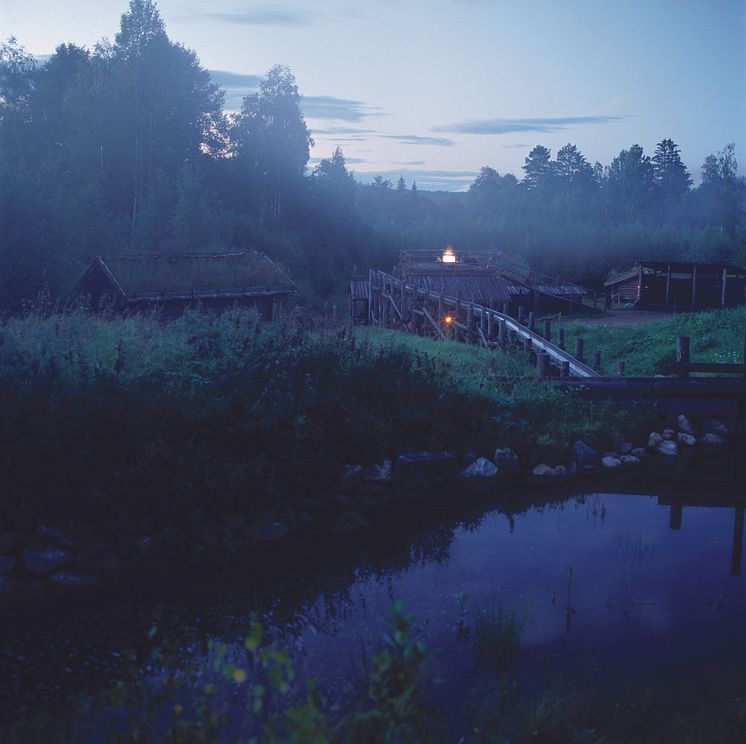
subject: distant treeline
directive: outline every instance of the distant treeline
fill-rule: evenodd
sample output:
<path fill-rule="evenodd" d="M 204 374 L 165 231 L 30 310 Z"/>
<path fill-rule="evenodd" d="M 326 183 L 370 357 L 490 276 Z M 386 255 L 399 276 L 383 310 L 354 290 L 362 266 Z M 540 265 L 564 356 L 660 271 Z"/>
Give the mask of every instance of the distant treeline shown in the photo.
<path fill-rule="evenodd" d="M 547 147 L 535 146 L 525 160 L 523 180 L 484 167 L 466 194 L 418 193 L 415 184 L 391 183 L 379 177 L 370 185 L 360 185 L 347 167 L 341 149 L 308 171 L 312 137 L 301 113 L 299 92 L 292 73 L 284 66 L 272 67 L 257 92 L 246 97 L 238 115 L 225 113 L 223 91 L 213 83 L 194 52 L 170 40 L 153 0 L 131 0 L 113 43 L 101 42 L 92 50 L 65 43 L 41 66 L 12 38 L 0 46 L 0 308 L 14 309 L 43 292 L 64 300 L 93 255 L 207 251 L 254 247 L 284 264 L 301 288 L 300 301 L 317 306 L 340 299 L 353 266 L 390 268 L 403 248 L 436 248 L 451 242 L 457 248 L 501 250 L 523 258 L 540 271 L 597 286 L 608 270 L 642 257 L 746 262 L 745 180 L 738 177 L 733 144 L 705 159 L 696 189 L 673 140 L 663 139 L 649 157 L 638 144 L 621 151 L 609 166 L 592 165 L 573 144 L 560 149 L 553 160 Z"/>

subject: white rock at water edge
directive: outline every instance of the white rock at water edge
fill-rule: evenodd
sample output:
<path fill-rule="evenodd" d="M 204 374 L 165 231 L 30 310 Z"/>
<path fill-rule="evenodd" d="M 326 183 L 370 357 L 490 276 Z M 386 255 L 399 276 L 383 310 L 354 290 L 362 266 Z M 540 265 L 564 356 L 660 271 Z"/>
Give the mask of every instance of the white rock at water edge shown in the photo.
<path fill-rule="evenodd" d="M 656 448 L 660 445 L 663 440 L 663 438 L 660 433 L 656 432 L 652 432 L 649 436 L 648 443 L 648 447 L 652 449 Z"/>
<path fill-rule="evenodd" d="M 662 434 L 662 438 L 665 440 L 674 440 L 676 437 L 676 433 L 673 429 L 667 428 L 663 430 Z"/>
<path fill-rule="evenodd" d="M 682 432 L 678 432 L 678 442 L 686 446 L 690 447 L 695 446 L 697 442 L 696 437 L 690 434 Z"/>
<path fill-rule="evenodd" d="M 467 478 L 488 478 L 495 477 L 498 472 L 498 467 L 491 461 L 483 457 L 479 457 L 470 465 L 462 471 L 462 475 Z"/>
<path fill-rule="evenodd" d="M 669 456 L 673 456 L 677 455 L 678 451 L 678 447 L 677 443 L 671 440 L 662 440 L 655 449 L 658 454 Z"/>
<path fill-rule="evenodd" d="M 621 459 L 614 456 L 607 456 L 609 455 L 603 457 L 601 463 L 603 467 L 608 470 L 612 470 L 621 467 L 622 463 Z"/>
<path fill-rule="evenodd" d="M 539 464 L 532 471 L 532 475 L 539 477 L 565 477 L 567 474 L 567 469 L 564 465 L 559 465 L 553 468 L 545 464 Z"/>
<path fill-rule="evenodd" d="M 392 461 L 390 459 L 386 459 L 381 463 L 372 465 L 371 467 L 365 469 L 364 474 L 364 480 L 367 482 L 379 483 L 392 481 L 393 477 Z"/>
<path fill-rule="evenodd" d="M 695 431 L 693 425 L 685 415 L 681 413 L 677 419 L 678 427 L 680 432 L 693 436 L 695 435 Z"/>

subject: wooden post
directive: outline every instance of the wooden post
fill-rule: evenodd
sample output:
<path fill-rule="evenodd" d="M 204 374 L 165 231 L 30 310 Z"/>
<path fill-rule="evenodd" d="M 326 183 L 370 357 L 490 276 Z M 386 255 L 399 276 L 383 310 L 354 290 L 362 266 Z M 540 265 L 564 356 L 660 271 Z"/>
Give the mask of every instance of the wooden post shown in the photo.
<path fill-rule="evenodd" d="M 576 336 L 575 347 L 575 353 L 574 355 L 577 360 L 584 363 L 584 339 Z"/>
<path fill-rule="evenodd" d="M 721 308 L 725 308 L 727 300 L 727 269 L 723 269 L 722 276 L 721 301 Z"/>
<path fill-rule="evenodd" d="M 472 343 L 474 338 L 473 336 L 474 332 L 473 300 L 472 303 L 469 303 L 467 309 L 467 319 L 466 326 L 467 328 L 466 339 L 465 339 L 467 343 Z"/>
<path fill-rule="evenodd" d="M 525 312 L 524 307 L 525 306 L 521 305 L 518 308 L 518 321 L 520 324 L 524 324 L 524 318 Z"/>
<path fill-rule="evenodd" d="M 505 315 L 509 315 L 509 303 L 505 302 L 507 303 L 503 303 L 502 308 L 502 313 Z"/>
<path fill-rule="evenodd" d="M 746 287 L 744 287 L 744 352 L 743 356 L 744 372 L 744 377 L 746 380 Z"/>
<path fill-rule="evenodd" d="M 619 360 L 617 366 L 617 375 L 620 376 L 625 376 L 625 371 L 626 365 L 625 361 L 621 360 Z"/>
<path fill-rule="evenodd" d="M 541 379 L 547 378 L 549 375 L 549 357 L 547 353 L 542 351 L 536 353 L 536 365 L 537 377 Z"/>
<path fill-rule="evenodd" d="M 487 315 L 487 337 L 490 342 L 494 339 L 494 319 L 495 317 L 491 311 Z"/>
<path fill-rule="evenodd" d="M 692 271 L 692 287 L 691 306 L 693 310 L 696 306 L 696 302 L 697 280 L 697 268 L 695 264 Z"/>
<path fill-rule="evenodd" d="M 690 362 L 689 348 L 690 350 L 689 337 L 685 336 L 679 336 L 677 340 L 677 362 L 682 365 L 686 365 Z M 683 379 L 688 379 L 689 375 L 688 369 L 684 368 L 679 370 L 679 377 Z"/>
<path fill-rule="evenodd" d="M 674 504 L 670 506 L 669 525 L 670 529 L 675 530 L 680 530 L 682 523 L 683 508 L 681 504 Z"/>
<path fill-rule="evenodd" d="M 665 304 L 668 305 L 669 303 L 670 288 L 671 276 L 671 267 L 670 263 L 667 267 L 666 289 L 665 296 Z"/>
<path fill-rule="evenodd" d="M 564 378 L 569 377 L 570 369 L 570 365 L 569 361 L 562 361 L 560 368 L 560 377 Z"/>
<path fill-rule="evenodd" d="M 639 266 L 638 281 L 638 300 L 637 298 L 638 303 L 642 304 L 643 280 L 643 273 L 642 262 Z"/>
<path fill-rule="evenodd" d="M 490 337 L 489 335 L 486 311 L 482 305 L 480 315 L 480 326 L 483 336 L 489 341 Z"/>
<path fill-rule="evenodd" d="M 558 345 L 560 349 L 565 350 L 565 333 L 564 329 L 560 328 L 558 332 Z"/>
<path fill-rule="evenodd" d="M 368 305 L 368 324 L 372 326 L 373 318 L 373 270 L 369 269 L 368 281 L 369 285 L 369 289 L 368 294 L 369 298 Z"/>
<path fill-rule="evenodd" d="M 526 354 L 530 355 L 532 351 L 532 342 L 531 338 L 524 338 L 523 341 L 524 350 Z"/>
<path fill-rule="evenodd" d="M 551 341 L 551 321 L 549 318 L 545 318 L 543 322 L 543 336 L 547 341 Z"/>
<path fill-rule="evenodd" d="M 502 319 L 498 319 L 498 342 L 501 348 L 506 350 L 507 344 L 507 323 Z M 745 369 L 746 371 L 746 364 Z"/>
<path fill-rule="evenodd" d="M 741 572 L 744 531 L 744 506 L 737 506 L 735 510 L 735 515 L 733 541 L 731 563 L 731 576 L 740 576 Z"/>
<path fill-rule="evenodd" d="M 437 316 L 436 320 L 438 324 L 442 324 L 444 318 L 443 309 L 444 311 L 443 304 L 443 295 L 444 294 L 440 293 L 438 301 Z"/>
<path fill-rule="evenodd" d="M 601 352 L 598 348 L 593 351 L 593 369 L 599 372 L 601 371 Z"/>
<path fill-rule="evenodd" d="M 535 332 L 536 328 L 535 319 L 535 314 L 533 311 L 529 312 L 529 329 L 533 332 Z"/>

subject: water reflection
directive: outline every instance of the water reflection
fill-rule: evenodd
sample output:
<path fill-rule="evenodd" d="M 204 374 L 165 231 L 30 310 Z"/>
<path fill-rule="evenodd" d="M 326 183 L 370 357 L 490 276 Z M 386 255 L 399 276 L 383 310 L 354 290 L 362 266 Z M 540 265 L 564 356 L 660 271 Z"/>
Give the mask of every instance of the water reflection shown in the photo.
<path fill-rule="evenodd" d="M 735 685 L 746 686 L 743 670 L 733 660 L 746 658 L 746 642 L 741 631 L 746 615 L 746 597 L 741 576 L 744 522 L 743 493 L 682 493 L 680 489 L 647 494 L 582 494 L 551 503 L 466 514 L 431 510 L 423 527 L 423 512 L 401 516 L 399 524 L 385 526 L 374 540 L 343 539 L 300 544 L 290 561 L 277 552 L 248 562 L 222 591 L 172 598 L 166 604 L 145 600 L 112 606 L 79 607 L 55 619 L 38 618 L 21 626 L 10 621 L 0 639 L 0 709 L 9 717 L 22 706 L 53 705 L 69 698 L 75 690 L 95 688 L 115 679 L 122 650 L 143 644 L 157 608 L 162 631 L 197 635 L 188 652 L 195 658 L 210 659 L 215 640 L 229 643 L 231 657 L 240 658 L 251 615 L 258 612 L 272 635 L 290 648 L 299 668 L 311 671 L 334 696 L 345 696 L 365 674 L 366 664 L 380 646 L 385 614 L 393 599 L 403 599 L 421 634 L 438 653 L 438 676 L 444 680 L 441 692 L 455 733 L 468 708 L 475 681 L 473 637 L 466 630 L 486 607 L 514 609 L 527 619 L 522 639 L 530 664 L 525 672 L 545 684 L 573 682 L 603 691 L 635 681 L 668 686 L 695 679 L 723 692 Z"/>

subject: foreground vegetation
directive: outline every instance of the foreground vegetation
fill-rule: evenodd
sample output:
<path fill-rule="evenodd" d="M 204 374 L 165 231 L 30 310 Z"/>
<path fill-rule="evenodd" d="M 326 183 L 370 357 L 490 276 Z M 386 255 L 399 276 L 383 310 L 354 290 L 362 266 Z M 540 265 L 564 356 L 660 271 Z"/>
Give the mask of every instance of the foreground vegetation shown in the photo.
<path fill-rule="evenodd" d="M 565 325 L 568 349 L 574 348 L 574 336 L 584 337 L 586 354 L 590 356 L 592 349 L 600 349 L 602 353 L 602 369 L 605 374 L 615 375 L 618 361 L 626 361 L 626 374 L 632 376 L 650 376 L 666 373 L 666 364 L 675 361 L 677 337 L 683 335 L 690 337 L 690 355 L 692 362 L 743 363 L 744 325 L 744 311 L 742 307 L 728 310 L 678 314 L 657 322 L 619 327 L 606 327 L 600 324 L 587 324 L 582 321 L 571 322 Z"/>
<path fill-rule="evenodd" d="M 527 379 L 517 385 L 500 380 L 507 374 L 527 374 L 527 368 L 513 356 L 378 331 L 323 330 L 307 333 L 290 321 L 262 325 L 252 313 L 234 312 L 215 319 L 189 314 L 169 325 L 147 317 L 107 318 L 76 312 L 44 316 L 35 313 L 0 324 L 0 467 L 6 487 L 0 499 L 2 523 L 20 529 L 40 518 L 107 524 L 109 530 L 171 531 L 188 541 L 201 534 L 204 523 L 232 515 L 292 512 L 303 497 L 331 499 L 339 470 L 347 463 L 369 464 L 396 456 L 399 449 L 448 450 L 459 456 L 471 451 L 490 457 L 496 446 L 512 446 L 530 463 L 547 456 L 556 460 L 565 447 L 579 437 L 599 447 L 609 447 L 624 434 L 628 418 L 604 404 L 585 402 Z"/>

